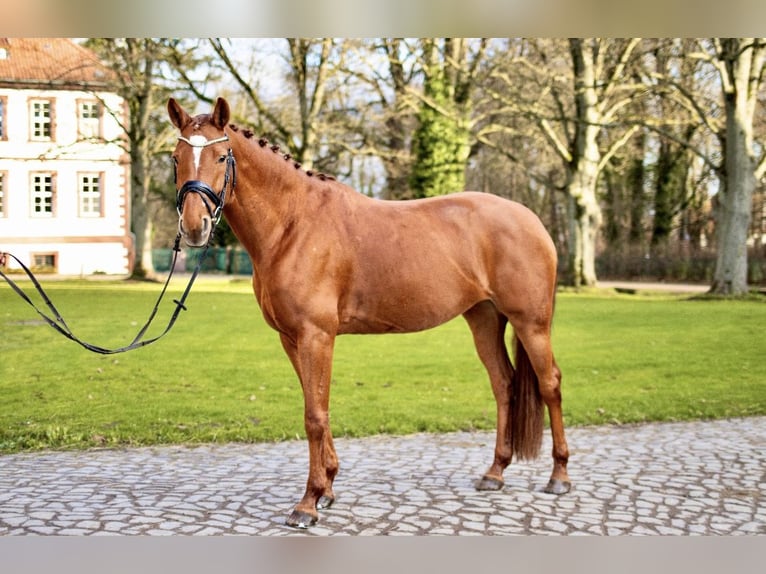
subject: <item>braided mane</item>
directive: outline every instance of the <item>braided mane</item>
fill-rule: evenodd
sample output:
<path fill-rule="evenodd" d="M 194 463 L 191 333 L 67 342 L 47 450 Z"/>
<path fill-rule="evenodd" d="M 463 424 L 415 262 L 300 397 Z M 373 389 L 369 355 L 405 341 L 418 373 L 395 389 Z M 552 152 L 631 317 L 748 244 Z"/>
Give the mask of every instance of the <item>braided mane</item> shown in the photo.
<path fill-rule="evenodd" d="M 305 172 L 310 178 L 315 176 L 322 181 L 335 181 L 336 177 L 320 172 L 316 172 L 312 170 L 306 170 Z M 277 144 L 273 144 L 269 145 L 269 141 L 264 137 L 262 137 L 257 140 L 258 145 L 263 148 L 268 147 L 276 154 L 280 153 L 280 146 Z M 246 139 L 251 139 L 256 136 L 252 130 L 245 128 L 241 132 Z M 289 153 L 283 153 L 282 156 L 285 161 L 291 161 L 293 156 Z M 235 132 L 239 132 L 240 128 L 234 124 L 229 124 L 229 128 Z M 293 161 L 293 165 L 295 169 L 300 170 L 302 165 L 297 161 Z"/>

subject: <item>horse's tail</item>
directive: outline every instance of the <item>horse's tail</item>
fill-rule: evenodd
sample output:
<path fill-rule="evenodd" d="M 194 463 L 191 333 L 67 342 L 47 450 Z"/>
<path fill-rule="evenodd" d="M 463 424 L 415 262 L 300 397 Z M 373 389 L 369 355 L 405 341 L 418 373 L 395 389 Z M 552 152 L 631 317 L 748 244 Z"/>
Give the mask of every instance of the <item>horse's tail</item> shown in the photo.
<path fill-rule="evenodd" d="M 512 444 L 512 451 L 518 460 L 533 460 L 539 455 L 542 439 L 544 423 L 544 405 L 538 385 L 538 379 L 522 342 L 514 335 L 514 342 L 515 368 L 512 383 L 512 392 L 510 408 Z"/>

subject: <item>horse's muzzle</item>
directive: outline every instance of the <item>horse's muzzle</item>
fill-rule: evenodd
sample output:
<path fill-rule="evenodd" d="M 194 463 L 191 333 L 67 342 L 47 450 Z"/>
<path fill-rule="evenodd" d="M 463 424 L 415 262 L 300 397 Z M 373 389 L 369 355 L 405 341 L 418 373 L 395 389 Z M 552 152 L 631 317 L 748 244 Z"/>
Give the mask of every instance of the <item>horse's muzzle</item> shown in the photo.
<path fill-rule="evenodd" d="M 197 180 L 188 180 L 178 192 L 176 205 L 179 216 L 179 230 L 188 245 L 194 247 L 202 246 L 208 241 L 215 226 L 220 218 L 223 205 L 223 199 L 214 192 L 207 183 Z M 188 228 L 184 226 L 183 207 L 188 194 L 193 193 L 200 195 L 208 215 L 203 215 L 200 219 L 199 227 Z"/>
<path fill-rule="evenodd" d="M 184 226 L 183 217 L 179 217 L 178 226 L 178 230 L 181 235 L 188 246 L 193 247 L 202 247 L 208 242 L 213 228 L 211 218 L 207 215 L 203 215 L 199 227 L 195 229 L 188 229 Z"/>

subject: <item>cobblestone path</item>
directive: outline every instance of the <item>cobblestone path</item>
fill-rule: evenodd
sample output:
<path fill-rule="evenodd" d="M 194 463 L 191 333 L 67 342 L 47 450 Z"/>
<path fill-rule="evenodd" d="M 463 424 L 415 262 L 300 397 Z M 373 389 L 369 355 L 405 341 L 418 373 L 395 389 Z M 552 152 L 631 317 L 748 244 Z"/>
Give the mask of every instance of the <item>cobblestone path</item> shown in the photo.
<path fill-rule="evenodd" d="M 285 527 L 285 516 L 302 495 L 307 469 L 307 445 L 302 441 L 273 444 L 241 444 L 33 453 L 0 456 L 0 535 L 263 535 L 268 536 L 385 535 L 747 535 L 766 534 L 766 416 L 722 421 L 569 428 L 571 493 L 558 497 L 541 492 L 549 476 L 552 461 L 546 454 L 534 463 L 512 464 L 506 472 L 506 486 L 501 492 L 476 492 L 472 483 L 489 467 L 494 443 L 493 433 L 458 433 L 335 440 L 341 467 L 335 486 L 337 501 L 331 509 L 321 512 L 319 524 L 306 532 Z M 547 434 L 542 452 L 550 452 L 550 440 Z"/>

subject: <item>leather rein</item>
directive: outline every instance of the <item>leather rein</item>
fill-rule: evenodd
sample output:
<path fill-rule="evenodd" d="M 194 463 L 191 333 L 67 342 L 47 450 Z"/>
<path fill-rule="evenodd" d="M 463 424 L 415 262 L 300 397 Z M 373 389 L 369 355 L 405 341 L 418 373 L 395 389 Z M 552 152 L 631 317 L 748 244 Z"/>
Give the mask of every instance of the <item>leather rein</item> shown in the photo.
<path fill-rule="evenodd" d="M 164 330 L 158 335 L 148 339 L 144 338 L 158 311 L 160 305 L 174 272 L 180 247 L 181 233 L 176 234 L 173 249 L 173 256 L 168 276 L 147 321 L 128 345 L 116 348 L 106 348 L 86 342 L 75 335 L 29 268 L 13 254 L 0 252 L 0 275 L 18 295 L 34 309 L 46 323 L 64 336 L 90 351 L 105 355 L 121 353 L 146 346 L 157 341 L 170 331 L 182 310 L 186 310 L 185 301 L 200 271 L 213 237 L 216 225 L 220 220 L 225 199 L 226 188 L 234 189 L 236 177 L 236 164 L 230 147 L 226 159 L 227 163 L 223 187 L 220 193 L 216 194 L 206 183 L 196 180 L 187 181 L 177 193 L 176 206 L 180 216 L 185 198 L 190 193 L 200 194 L 212 220 L 212 227 L 207 242 L 199 255 L 197 263 L 188 283 L 180 299 L 173 300 L 176 306 Z M 8 257 L 14 259 L 29 278 L 44 302 L 52 316 L 40 309 L 16 282 L 2 271 L 2 266 L 6 264 Z M 178 139 L 196 147 L 201 147 L 228 140 L 228 136 L 208 141 L 203 144 L 193 143 L 180 135 Z M 215 207 L 211 210 L 210 203 Z"/>

